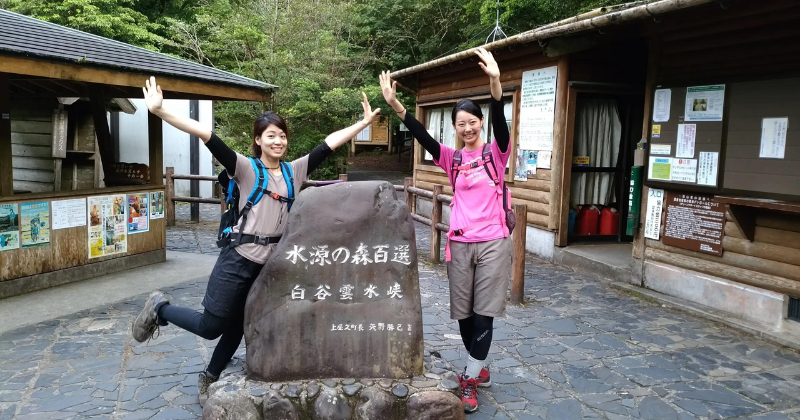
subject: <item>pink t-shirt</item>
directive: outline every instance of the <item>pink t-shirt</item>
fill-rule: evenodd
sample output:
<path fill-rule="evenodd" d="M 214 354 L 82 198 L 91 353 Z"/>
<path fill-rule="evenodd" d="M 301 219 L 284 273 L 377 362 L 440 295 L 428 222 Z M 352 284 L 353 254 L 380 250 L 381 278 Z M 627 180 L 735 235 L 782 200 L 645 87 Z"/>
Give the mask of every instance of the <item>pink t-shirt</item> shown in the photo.
<path fill-rule="evenodd" d="M 473 162 L 478 162 L 477 167 L 459 171 L 458 179 L 454 193 L 454 199 L 451 205 L 450 226 L 451 230 L 465 229 L 478 223 L 489 221 L 496 223 L 465 231 L 463 235 L 450 237 L 452 240 L 462 242 L 483 242 L 508 237 L 509 233 L 504 221 L 506 216 L 503 207 L 502 195 L 505 169 L 510 155 L 510 148 L 503 154 L 499 149 L 496 142 L 491 142 L 490 147 L 495 171 L 501 183 L 496 186 L 486 171 L 482 162 L 482 148 L 473 151 L 461 150 L 462 160 L 461 166 L 469 165 Z M 452 165 L 455 149 L 440 145 L 440 159 L 434 162 L 447 173 L 452 186 L 453 180 Z"/>

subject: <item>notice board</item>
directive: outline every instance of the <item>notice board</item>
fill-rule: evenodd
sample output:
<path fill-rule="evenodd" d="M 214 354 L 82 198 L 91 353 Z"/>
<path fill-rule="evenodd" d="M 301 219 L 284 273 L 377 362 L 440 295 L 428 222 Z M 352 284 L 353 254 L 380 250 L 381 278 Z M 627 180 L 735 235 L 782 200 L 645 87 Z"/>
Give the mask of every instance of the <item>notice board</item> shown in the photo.
<path fill-rule="evenodd" d="M 654 89 L 649 140 L 646 178 L 647 185 L 655 188 L 678 189 L 710 194 L 740 195 L 793 201 L 800 200 L 800 77 L 686 86 L 658 86 Z"/>
<path fill-rule="evenodd" d="M 690 250 L 721 256 L 723 251 L 722 242 L 725 220 L 725 206 L 715 200 L 712 196 L 690 193 L 677 193 L 667 192 L 665 201 L 666 213 L 666 219 L 664 233 L 662 240 L 663 244 Z"/>
<path fill-rule="evenodd" d="M 723 149 L 724 118 L 727 86 L 723 84 L 677 87 L 660 87 L 655 90 L 649 146 L 649 154 L 647 178 L 649 182 L 694 186 L 698 189 L 713 193 L 719 189 L 720 159 Z"/>

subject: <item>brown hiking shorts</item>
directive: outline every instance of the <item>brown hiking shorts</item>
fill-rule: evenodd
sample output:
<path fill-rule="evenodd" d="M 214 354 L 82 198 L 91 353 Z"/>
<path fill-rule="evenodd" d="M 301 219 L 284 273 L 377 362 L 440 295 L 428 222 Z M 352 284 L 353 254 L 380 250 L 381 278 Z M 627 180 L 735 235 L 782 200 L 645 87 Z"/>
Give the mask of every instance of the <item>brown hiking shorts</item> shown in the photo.
<path fill-rule="evenodd" d="M 449 241 L 451 260 L 447 264 L 447 268 L 450 290 L 450 313 L 451 319 L 459 320 L 467 318 L 476 313 L 481 315 L 493 317 L 500 317 L 504 316 L 506 304 L 506 295 L 510 277 L 512 257 L 512 242 L 510 237 L 490 241 L 472 243 Z"/>

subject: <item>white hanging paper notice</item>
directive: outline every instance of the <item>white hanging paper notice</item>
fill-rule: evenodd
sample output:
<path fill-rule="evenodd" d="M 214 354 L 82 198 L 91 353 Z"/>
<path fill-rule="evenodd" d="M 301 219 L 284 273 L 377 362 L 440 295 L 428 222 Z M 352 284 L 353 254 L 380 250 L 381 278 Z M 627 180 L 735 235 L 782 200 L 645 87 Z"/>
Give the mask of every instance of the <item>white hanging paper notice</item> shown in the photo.
<path fill-rule="evenodd" d="M 678 127 L 676 151 L 676 157 L 681 158 L 693 158 L 694 156 L 696 137 L 696 124 L 679 124 Z"/>
<path fill-rule="evenodd" d="M 665 122 L 669 121 L 670 117 L 671 95 L 671 89 L 659 89 L 655 91 L 654 99 L 653 118 L 653 122 Z"/>
<path fill-rule="evenodd" d="M 786 143 L 786 138 L 788 127 L 788 117 L 783 117 L 779 118 L 762 118 L 761 144 L 759 158 L 765 158 L 784 159 Z"/>
<path fill-rule="evenodd" d="M 697 183 L 700 185 L 715 186 L 717 185 L 718 163 L 718 158 L 719 154 L 716 152 L 699 152 L 699 161 L 697 173 Z"/>

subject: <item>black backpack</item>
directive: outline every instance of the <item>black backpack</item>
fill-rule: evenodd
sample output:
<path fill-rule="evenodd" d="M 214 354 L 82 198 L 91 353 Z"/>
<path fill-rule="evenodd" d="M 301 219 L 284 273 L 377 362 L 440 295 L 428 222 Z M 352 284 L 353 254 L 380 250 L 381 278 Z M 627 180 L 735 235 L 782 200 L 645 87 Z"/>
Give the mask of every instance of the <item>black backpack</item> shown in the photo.
<path fill-rule="evenodd" d="M 280 161 L 281 170 L 288 189 L 288 197 L 284 197 L 268 190 L 268 181 L 267 170 L 259 159 L 250 157 L 250 161 L 256 176 L 256 180 L 253 190 L 248 197 L 246 204 L 240 213 L 239 208 L 240 191 L 237 184 L 230 177 L 225 169 L 218 176 L 218 180 L 222 188 L 227 208 L 221 217 L 218 235 L 217 246 L 221 248 L 228 246 L 235 247 L 244 243 L 253 243 L 264 245 L 278 242 L 281 237 L 269 237 L 242 233 L 242 229 L 237 233 L 233 233 L 232 229 L 241 218 L 241 228 L 246 225 L 247 217 L 251 209 L 266 195 L 278 201 L 286 203 L 289 211 L 294 201 L 294 183 L 292 166 L 286 162 Z"/>

